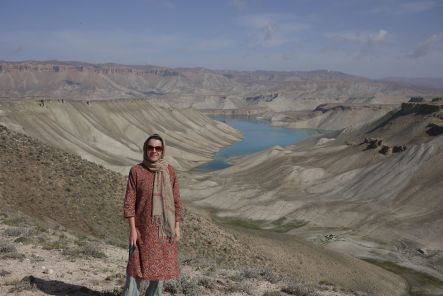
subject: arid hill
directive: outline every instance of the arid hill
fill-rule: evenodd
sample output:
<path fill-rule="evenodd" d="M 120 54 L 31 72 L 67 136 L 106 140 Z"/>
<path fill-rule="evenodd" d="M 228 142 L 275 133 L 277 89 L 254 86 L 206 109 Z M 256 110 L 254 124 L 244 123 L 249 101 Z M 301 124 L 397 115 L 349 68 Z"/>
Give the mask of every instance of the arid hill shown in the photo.
<path fill-rule="evenodd" d="M 300 111 L 276 113 L 270 116 L 272 121 L 272 126 L 277 126 L 295 128 L 316 128 L 326 130 L 340 130 L 346 128 L 356 128 L 380 118 L 392 111 L 399 108 L 398 104 L 321 104 L 311 111 Z"/>
<path fill-rule="evenodd" d="M 121 175 L 24 135 L 9 130 L 0 125 L 0 207 L 9 211 L 0 215 L 2 241 L 0 247 L 2 277 L 21 276 L 26 278 L 4 283 L 0 291 L 13 291 L 20 296 L 34 290 L 38 295 L 45 295 L 41 291 L 64 293 L 76 291 L 82 295 L 118 295 L 118 291 L 102 293 L 77 285 L 97 286 L 110 290 L 115 287 L 114 279 L 121 279 L 122 270 L 110 269 L 124 266 L 124 250 L 119 250 L 103 243 L 126 246 L 126 224 L 122 217 L 122 203 L 125 181 Z M 287 279 L 324 288 L 316 294 L 313 289 L 310 295 L 403 295 L 407 287 L 402 279 L 380 268 L 362 261 L 314 246 L 291 237 L 261 237 L 253 233 L 246 234 L 240 231 L 229 232 L 214 224 L 209 218 L 189 210 L 185 213 L 181 246 L 184 268 L 188 274 L 178 282 L 182 289 L 195 289 L 196 282 L 191 283 L 192 272 L 200 274 L 202 270 L 206 270 L 205 280 L 199 280 L 197 284 L 205 288 L 201 295 L 234 295 L 238 291 L 255 291 L 256 287 L 246 287 L 234 282 L 257 278 L 254 285 L 267 285 L 268 289 L 280 289 Z M 35 269 L 35 265 L 40 262 L 65 266 L 65 270 L 58 270 L 53 276 L 50 270 Z M 35 225 L 30 224 L 29 219 L 14 215 L 16 211 L 40 222 Z M 286 285 L 286 291 L 309 291 L 301 286 L 295 287 Z M 95 280 L 90 282 L 79 274 L 79 270 L 90 275 Z M 223 266 L 230 268 L 230 276 L 223 270 L 217 271 Z M 97 276 L 101 272 L 107 275 L 107 281 Z M 82 260 L 85 255 L 100 259 Z M 10 265 L 15 264 L 20 270 L 11 270 Z M 340 293 L 332 291 L 332 287 L 342 289 Z M 44 250 L 52 251 L 51 258 L 44 258 L 49 252 Z M 75 232 L 76 237 L 62 229 Z M 105 254 L 100 252 L 102 248 L 107 250 Z M 188 186 L 183 179 L 182 187 Z M 289 295 L 283 291 L 278 295 Z M 67 256 L 64 264 L 62 255 Z M 16 240 L 12 241 L 13 236 L 18 236 Z M 108 260 L 106 254 L 112 254 Z"/>
<path fill-rule="evenodd" d="M 48 61 L 44 62 L 32 61 L 23 62 L 0 62 L 0 97 L 7 99 L 29 98 L 34 99 L 54 98 L 59 99 L 108 99 L 149 97 L 150 99 L 168 103 L 175 107 L 193 107 L 199 109 L 228 109 L 264 107 L 274 111 L 311 110 L 320 104 L 333 103 L 387 104 L 405 102 L 410 96 L 423 96 L 427 97 L 442 95 L 437 90 L 414 86 L 404 86 L 392 82 L 372 80 L 332 71 L 304 71 L 284 72 L 262 71 L 218 71 L 199 68 L 169 68 L 154 66 L 130 66 L 114 64 L 92 64 L 73 62 Z"/>
<path fill-rule="evenodd" d="M 413 86 L 429 87 L 442 90 L 443 88 L 443 78 L 428 78 L 424 77 L 420 78 L 395 77 L 389 77 L 382 79 L 385 81 L 389 81 L 399 83 L 408 86 L 414 85 Z"/>
<path fill-rule="evenodd" d="M 213 208 L 215 213 L 224 219 L 256 227 L 300 235 L 346 253 L 352 253 L 358 257 L 388 260 L 423 271 L 443 280 L 443 199 L 443 152 L 443 117 L 441 101 L 432 103 L 404 103 L 398 111 L 393 111 L 373 122 L 356 128 L 347 128 L 333 136 L 310 139 L 293 146 L 274 148 L 248 156 L 232 159 L 232 167 L 209 173 L 197 173 L 189 177 L 186 194 L 194 205 Z"/>
<path fill-rule="evenodd" d="M 129 171 L 129 167 L 135 163 L 142 160 L 141 147 L 147 136 L 153 133 L 159 133 L 164 137 L 167 143 L 167 159 L 179 169 L 188 169 L 210 160 L 213 154 L 222 147 L 232 143 L 241 137 L 240 133 L 224 123 L 213 121 L 195 110 L 191 109 L 178 110 L 141 100 L 125 100 L 93 101 L 68 101 L 62 100 L 40 101 L 0 101 L 0 123 L 13 130 L 22 132 L 66 151 L 78 154 L 84 158 L 125 174 Z"/>

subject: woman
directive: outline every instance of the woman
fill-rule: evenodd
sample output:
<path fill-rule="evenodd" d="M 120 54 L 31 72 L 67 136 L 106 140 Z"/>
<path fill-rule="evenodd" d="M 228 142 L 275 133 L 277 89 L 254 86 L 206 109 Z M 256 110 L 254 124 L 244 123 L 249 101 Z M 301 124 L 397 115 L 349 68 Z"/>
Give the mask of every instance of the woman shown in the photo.
<path fill-rule="evenodd" d="M 124 292 L 125 296 L 139 295 L 141 280 L 150 281 L 146 292 L 147 296 L 159 296 L 162 292 L 162 281 L 179 277 L 178 242 L 180 235 L 181 205 L 178 182 L 175 169 L 164 161 L 165 149 L 165 141 L 157 134 L 153 134 L 145 142 L 143 148 L 143 162 L 134 166 L 130 170 L 124 204 L 124 215 L 129 221 L 129 258 L 127 268 L 127 277 Z"/>

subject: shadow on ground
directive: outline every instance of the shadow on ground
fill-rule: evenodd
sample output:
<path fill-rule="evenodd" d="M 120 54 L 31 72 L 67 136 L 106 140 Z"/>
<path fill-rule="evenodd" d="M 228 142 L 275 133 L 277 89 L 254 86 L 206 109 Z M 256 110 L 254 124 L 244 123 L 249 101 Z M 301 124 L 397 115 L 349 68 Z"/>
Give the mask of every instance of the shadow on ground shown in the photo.
<path fill-rule="evenodd" d="M 27 290 L 36 289 L 41 291 L 49 295 L 53 295 L 60 296 L 64 295 L 81 296 L 116 296 L 121 294 L 121 291 L 116 290 L 112 291 L 95 291 L 83 286 L 71 284 L 56 280 L 47 280 L 39 278 L 32 276 L 26 276 L 14 287 L 11 292 L 19 290 Z"/>

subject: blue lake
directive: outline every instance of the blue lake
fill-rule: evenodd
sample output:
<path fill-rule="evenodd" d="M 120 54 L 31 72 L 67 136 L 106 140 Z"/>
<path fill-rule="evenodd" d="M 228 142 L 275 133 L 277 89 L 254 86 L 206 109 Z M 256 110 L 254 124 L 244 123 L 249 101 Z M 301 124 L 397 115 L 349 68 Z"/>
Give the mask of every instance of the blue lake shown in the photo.
<path fill-rule="evenodd" d="M 213 116 L 212 119 L 225 122 L 227 124 L 241 131 L 244 138 L 230 146 L 221 149 L 215 156 L 214 160 L 196 168 L 197 170 L 208 171 L 222 169 L 230 166 L 227 162 L 228 158 L 236 156 L 254 153 L 271 147 L 277 145 L 284 146 L 296 143 L 308 137 L 320 133 L 315 129 L 296 129 L 276 127 L 272 127 L 270 121 L 249 119 L 235 117 Z"/>

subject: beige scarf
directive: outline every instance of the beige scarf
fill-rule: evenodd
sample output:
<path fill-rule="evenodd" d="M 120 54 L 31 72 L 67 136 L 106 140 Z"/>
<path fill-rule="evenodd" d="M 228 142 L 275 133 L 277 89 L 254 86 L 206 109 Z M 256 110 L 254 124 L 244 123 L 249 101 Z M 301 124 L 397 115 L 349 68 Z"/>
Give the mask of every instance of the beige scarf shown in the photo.
<path fill-rule="evenodd" d="M 159 225 L 159 236 L 162 237 L 175 238 L 175 209 L 173 191 L 167 162 L 162 159 L 154 163 L 148 161 L 146 155 L 147 143 L 144 144 L 144 164 L 150 171 L 155 173 L 153 191 L 153 202 L 152 213 L 153 223 Z"/>

